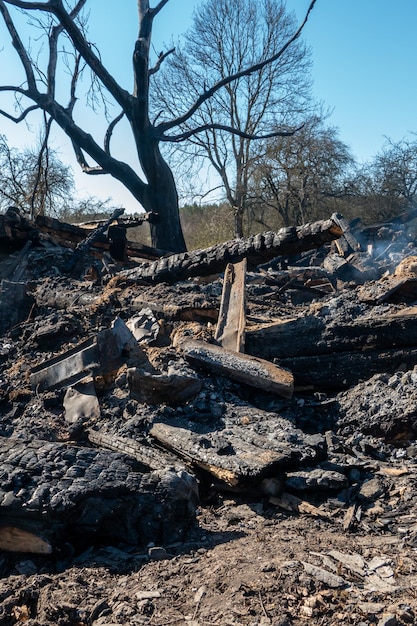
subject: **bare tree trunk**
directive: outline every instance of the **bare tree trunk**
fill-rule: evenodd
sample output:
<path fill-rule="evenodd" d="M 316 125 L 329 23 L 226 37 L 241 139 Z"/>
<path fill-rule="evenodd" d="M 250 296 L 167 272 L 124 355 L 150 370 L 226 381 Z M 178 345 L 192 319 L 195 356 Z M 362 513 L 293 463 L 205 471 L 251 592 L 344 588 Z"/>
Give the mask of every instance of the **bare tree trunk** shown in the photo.
<path fill-rule="evenodd" d="M 146 211 L 157 213 L 157 219 L 150 224 L 151 231 L 152 245 L 160 249 L 172 252 L 184 252 L 186 248 L 180 221 L 177 189 L 172 173 L 162 156 L 157 143 L 150 141 L 142 152 L 141 160 L 148 183 L 146 198 L 148 206 L 144 207 Z"/>
<path fill-rule="evenodd" d="M 243 236 L 243 211 L 242 207 L 238 206 L 234 206 L 236 207 L 233 207 L 234 211 L 234 231 L 235 238 L 242 238 Z"/>

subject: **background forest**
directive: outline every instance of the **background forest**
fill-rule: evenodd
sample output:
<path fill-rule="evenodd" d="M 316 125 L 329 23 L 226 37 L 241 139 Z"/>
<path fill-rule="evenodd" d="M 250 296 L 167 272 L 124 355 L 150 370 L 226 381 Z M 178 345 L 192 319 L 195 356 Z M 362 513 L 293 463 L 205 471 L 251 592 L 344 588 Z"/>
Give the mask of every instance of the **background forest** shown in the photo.
<path fill-rule="evenodd" d="M 11 85 L 4 78 L 0 115 L 19 124 L 37 116 L 38 140 L 32 148 L 16 149 L 7 136 L 0 134 L 0 212 L 12 205 L 31 218 L 44 213 L 72 223 L 107 217 L 119 206 L 117 198 L 80 197 L 74 181 L 74 172 L 53 146 L 52 129 L 59 126 L 69 138 L 79 165 L 86 175 L 106 174 L 122 182 L 137 202 L 138 210 L 155 211 L 160 217 L 146 234 L 144 227 L 135 237 L 167 250 L 195 249 L 237 237 L 323 219 L 338 211 L 348 220 L 360 218 L 363 223 L 383 222 L 417 205 L 417 136 L 411 132 L 398 142 L 387 138 L 378 153 L 367 163 L 355 161 L 350 146 L 340 140 L 338 128 L 330 124 L 331 112 L 313 98 L 311 51 L 301 36 L 307 19 L 313 19 L 316 0 L 312 0 L 301 24 L 282 1 L 202 0 L 195 10 L 190 28 L 171 46 L 158 53 L 150 45 L 153 23 L 169 1 L 162 0 L 152 8 L 148 0 L 138 1 L 139 35 L 133 47 L 133 93 L 128 92 L 107 69 L 90 36 L 89 27 L 100 15 L 85 11 L 86 0 L 78 0 L 70 11 L 60 2 L 42 4 L 17 0 L 0 0 L 1 16 L 23 71 L 20 84 Z M 139 165 L 127 161 L 127 149 L 113 155 L 113 135 L 120 132 L 125 146 L 128 131 L 133 133 Z M 103 116 L 104 139 L 94 139 L 87 121 L 89 109 Z"/>

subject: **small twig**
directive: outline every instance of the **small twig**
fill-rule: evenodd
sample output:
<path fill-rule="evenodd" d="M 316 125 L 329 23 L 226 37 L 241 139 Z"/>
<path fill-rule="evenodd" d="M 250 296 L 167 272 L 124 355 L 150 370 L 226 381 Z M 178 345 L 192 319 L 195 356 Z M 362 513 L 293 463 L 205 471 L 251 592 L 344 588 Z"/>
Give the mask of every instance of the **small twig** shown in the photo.
<path fill-rule="evenodd" d="M 265 608 L 261 593 L 261 591 L 259 591 L 258 594 L 259 599 L 262 611 L 264 615 L 267 619 L 270 619 L 268 614 Z"/>

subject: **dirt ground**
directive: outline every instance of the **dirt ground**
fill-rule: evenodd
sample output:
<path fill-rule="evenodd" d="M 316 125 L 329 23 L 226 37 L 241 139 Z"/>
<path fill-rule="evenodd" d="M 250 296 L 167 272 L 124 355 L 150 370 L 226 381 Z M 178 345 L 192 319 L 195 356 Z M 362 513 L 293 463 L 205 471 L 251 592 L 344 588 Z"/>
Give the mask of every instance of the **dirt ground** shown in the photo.
<path fill-rule="evenodd" d="M 362 532 L 344 533 L 338 520 L 287 515 L 259 502 L 245 503 L 225 499 L 214 506 L 202 508 L 199 515 L 200 528 L 188 544 L 148 548 L 147 553 L 113 548 L 91 548 L 67 568 L 65 562 L 52 563 L 14 558 L 14 574 L 0 581 L 0 623 L 5 626 L 11 624 L 75 626 L 149 624 L 155 626 L 255 625 L 354 624 L 416 624 L 417 599 L 416 595 L 417 561 L 415 548 L 404 546 L 399 534 Z M 31 568 L 42 572 L 31 575 Z"/>

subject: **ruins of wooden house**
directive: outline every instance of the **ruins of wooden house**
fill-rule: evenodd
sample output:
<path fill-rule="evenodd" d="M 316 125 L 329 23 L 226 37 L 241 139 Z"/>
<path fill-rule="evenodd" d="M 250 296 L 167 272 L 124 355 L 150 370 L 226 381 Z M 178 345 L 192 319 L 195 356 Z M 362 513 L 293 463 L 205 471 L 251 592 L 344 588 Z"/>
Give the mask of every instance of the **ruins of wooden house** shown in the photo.
<path fill-rule="evenodd" d="M 23 399 L 50 394 L 63 413 L 74 441 L 70 443 L 35 441 L 2 437 L 0 448 L 4 463 L 4 483 L 1 502 L 0 548 L 50 554 L 66 543 L 84 544 L 89 541 L 145 543 L 183 538 L 195 520 L 199 484 L 206 483 L 219 490 L 256 493 L 295 510 L 308 510 L 308 503 L 291 493 L 301 484 L 326 485 L 328 489 L 343 489 L 350 467 L 342 455 L 335 476 L 326 465 L 331 448 L 328 436 L 304 432 L 276 410 L 266 410 L 252 405 L 250 399 L 262 393 L 272 407 L 298 401 L 294 394 L 320 392 L 334 393 L 376 373 L 413 368 L 417 363 L 416 309 L 412 305 L 416 280 L 411 257 L 406 270 L 382 277 L 376 264 L 362 256 L 361 244 L 341 216 L 296 228 L 289 228 L 182 254 L 160 256 L 162 252 L 126 246 L 116 270 L 95 279 L 79 270 L 87 266 L 110 251 L 111 242 L 99 226 L 92 238 L 89 229 L 64 225 L 45 217 L 33 224 L 12 214 L 0 221 L 0 238 L 20 248 L 5 271 L 1 293 L 17 293 L 13 306 L 3 297 L 0 308 L 1 333 L 16 338 L 37 310 L 57 311 L 50 329 L 36 331 L 37 358 L 21 382 L 31 388 L 0 395 L 4 405 L 19 397 Z M 119 403 L 133 401 L 142 405 L 168 407 L 140 429 L 116 431 L 114 425 L 103 417 L 101 405 L 104 394 L 115 395 Z M 26 259 L 33 245 L 45 239 L 68 250 L 56 262 L 56 281 L 46 278 L 37 288 L 27 289 Z M 223 412 L 212 404 L 203 418 L 195 407 L 207 381 L 242 391 L 240 399 Z M 63 317 L 76 311 L 77 318 L 102 311 L 99 331 L 73 337 L 65 349 L 55 350 L 56 339 L 63 339 Z M 293 292 L 301 295 L 297 302 L 313 303 L 309 310 L 277 318 L 268 310 L 268 298 L 280 298 Z M 248 313 L 251 282 L 267 288 L 264 319 Z M 143 342 L 168 347 L 174 362 L 163 368 L 150 362 Z M 222 283 L 222 290 L 214 290 L 210 301 L 192 297 L 195 282 L 202 277 Z M 338 308 L 353 289 L 366 310 L 350 319 L 337 313 Z M 325 262 L 308 265 L 309 254 L 326 245 Z M 267 266 L 276 257 L 296 259 L 300 259 L 275 270 Z M 372 311 L 395 297 L 398 310 Z M 175 284 L 188 287 L 182 303 L 175 296 Z M 159 300 L 150 295 L 155 285 L 163 285 Z M 0 355 L 5 364 L 10 355 L 6 347 Z M 49 357 L 41 359 L 43 345 Z M 178 320 L 183 324 L 170 333 Z"/>

